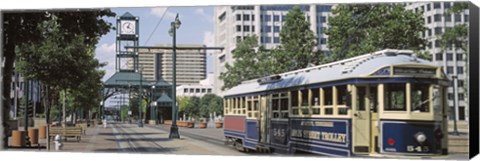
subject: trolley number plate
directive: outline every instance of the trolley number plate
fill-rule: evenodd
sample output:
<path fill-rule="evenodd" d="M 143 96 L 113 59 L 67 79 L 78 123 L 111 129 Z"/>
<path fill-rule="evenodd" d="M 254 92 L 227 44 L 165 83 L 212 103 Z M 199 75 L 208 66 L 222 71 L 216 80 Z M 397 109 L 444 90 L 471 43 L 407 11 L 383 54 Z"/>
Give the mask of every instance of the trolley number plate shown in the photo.
<path fill-rule="evenodd" d="M 416 146 L 411 145 L 407 146 L 407 151 L 410 152 L 429 152 L 429 147 L 427 146 Z"/>

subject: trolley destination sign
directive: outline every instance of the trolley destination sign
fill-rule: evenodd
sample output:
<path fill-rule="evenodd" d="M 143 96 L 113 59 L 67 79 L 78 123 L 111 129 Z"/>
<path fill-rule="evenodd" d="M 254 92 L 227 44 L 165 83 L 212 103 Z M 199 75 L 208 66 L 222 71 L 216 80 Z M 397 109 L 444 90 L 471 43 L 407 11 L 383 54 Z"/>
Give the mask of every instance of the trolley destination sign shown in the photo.
<path fill-rule="evenodd" d="M 431 76 L 436 74 L 436 69 L 419 68 L 407 67 L 394 67 L 393 72 L 394 75 L 418 75 L 427 76 Z"/>
<path fill-rule="evenodd" d="M 341 143 L 346 143 L 346 134 L 342 133 L 338 133 L 321 131 L 304 130 L 298 129 L 292 129 L 291 134 L 292 137 L 298 137 L 308 139 L 313 139 L 325 141 Z"/>

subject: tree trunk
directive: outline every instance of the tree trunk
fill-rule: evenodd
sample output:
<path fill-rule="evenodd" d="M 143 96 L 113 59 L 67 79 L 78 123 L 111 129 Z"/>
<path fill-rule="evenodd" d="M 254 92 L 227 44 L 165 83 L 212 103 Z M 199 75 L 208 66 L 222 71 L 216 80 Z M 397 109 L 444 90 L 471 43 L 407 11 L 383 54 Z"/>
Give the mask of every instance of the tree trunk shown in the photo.
<path fill-rule="evenodd" d="M 5 149 L 8 148 L 8 132 L 9 126 L 7 123 L 10 118 L 9 119 L 10 105 L 10 99 L 11 85 L 13 69 L 13 65 L 15 58 L 15 45 L 14 43 L 15 39 L 14 34 L 11 35 L 7 33 L 11 33 L 16 29 L 12 29 L 13 25 L 7 25 L 5 29 L 5 33 L 3 41 L 5 45 L 4 48 L 5 48 L 4 53 L 5 61 L 3 73 L 3 99 L 2 97 L 3 105 L 4 109 L 1 109 L 3 113 L 3 118 L 2 122 L 4 128 L 2 132 L 4 134 L 2 139 L 4 144 L 3 143 Z M 8 22 L 11 23 L 16 23 L 14 22 Z M 8 39 L 5 38 L 8 36 Z"/>
<path fill-rule="evenodd" d="M 65 129 L 66 125 L 66 106 L 65 108 L 66 104 L 65 106 L 66 102 L 66 90 L 63 90 L 63 106 L 62 104 L 63 108 L 62 106 L 63 112 L 62 119 L 63 121 L 62 125 Z"/>

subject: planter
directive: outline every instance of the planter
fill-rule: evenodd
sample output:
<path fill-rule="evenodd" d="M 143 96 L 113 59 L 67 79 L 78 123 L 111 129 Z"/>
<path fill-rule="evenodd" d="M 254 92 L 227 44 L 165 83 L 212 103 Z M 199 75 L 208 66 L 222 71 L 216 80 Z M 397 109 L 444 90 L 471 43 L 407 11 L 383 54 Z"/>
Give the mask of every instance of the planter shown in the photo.
<path fill-rule="evenodd" d="M 222 128 L 223 126 L 223 122 L 215 122 L 215 127 L 218 128 Z"/>
<path fill-rule="evenodd" d="M 207 123 L 203 122 L 202 122 L 200 123 L 199 124 L 199 128 L 206 128 L 207 127 Z"/>
<path fill-rule="evenodd" d="M 38 136 L 39 132 L 37 128 L 28 128 L 28 132 L 29 140 L 31 144 L 31 145 L 38 144 L 38 138 L 39 138 Z"/>
<path fill-rule="evenodd" d="M 164 124 L 167 125 L 171 125 L 172 124 L 172 120 L 164 120 Z"/>
<path fill-rule="evenodd" d="M 187 127 L 190 128 L 194 128 L 194 122 L 187 122 Z"/>
<path fill-rule="evenodd" d="M 46 126 L 41 126 L 39 129 L 39 139 L 46 139 Z"/>
<path fill-rule="evenodd" d="M 12 133 L 12 137 L 11 146 L 14 147 L 24 147 L 25 145 L 25 132 L 23 131 L 13 130 Z"/>

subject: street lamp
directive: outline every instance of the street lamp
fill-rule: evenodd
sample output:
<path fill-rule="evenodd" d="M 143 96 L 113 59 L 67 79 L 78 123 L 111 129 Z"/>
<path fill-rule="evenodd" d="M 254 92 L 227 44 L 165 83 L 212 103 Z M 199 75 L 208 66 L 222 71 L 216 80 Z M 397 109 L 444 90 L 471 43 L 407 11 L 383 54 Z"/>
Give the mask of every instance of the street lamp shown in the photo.
<path fill-rule="evenodd" d="M 458 136 L 459 134 L 457 126 L 457 115 L 458 111 L 457 113 L 458 108 L 456 106 L 458 102 L 457 103 L 458 98 L 457 83 L 457 76 L 455 75 L 452 76 L 454 82 L 453 83 L 454 98 L 453 99 L 454 115 L 454 122 L 453 126 L 454 124 L 454 128 L 453 135 L 454 135 Z"/>
<path fill-rule="evenodd" d="M 173 50 L 173 55 L 172 53 L 173 59 L 173 72 L 172 91 L 172 125 L 170 131 L 169 138 L 180 138 L 180 136 L 178 132 L 178 128 L 176 124 L 176 118 L 177 120 L 176 113 L 176 87 L 176 30 L 180 28 L 181 23 L 178 16 L 178 12 L 175 19 L 175 21 L 171 22 L 171 27 L 169 31 L 169 35 L 173 37 L 173 44 L 172 42 Z"/>
<path fill-rule="evenodd" d="M 157 125 L 155 124 L 157 124 L 156 113 L 155 107 L 156 105 L 156 100 L 154 100 L 155 96 L 154 97 L 155 85 L 152 85 L 151 90 L 151 105 L 150 103 L 151 107 L 151 111 L 150 109 L 151 116 L 150 117 L 152 121 L 153 119 L 153 124 Z"/>

